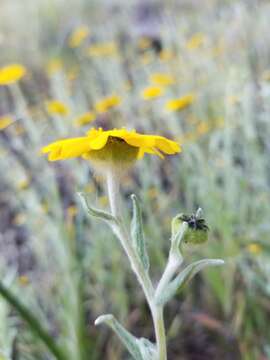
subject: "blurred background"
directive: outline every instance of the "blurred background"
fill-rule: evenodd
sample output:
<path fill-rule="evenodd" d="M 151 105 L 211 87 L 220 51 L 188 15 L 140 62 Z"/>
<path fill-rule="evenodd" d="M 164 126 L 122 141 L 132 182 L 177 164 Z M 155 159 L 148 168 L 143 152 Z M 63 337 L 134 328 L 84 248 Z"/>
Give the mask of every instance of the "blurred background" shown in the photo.
<path fill-rule="evenodd" d="M 163 160 L 147 155 L 122 179 L 122 190 L 125 206 L 131 211 L 129 195 L 134 192 L 138 195 L 142 204 L 146 238 L 151 261 L 151 277 L 157 282 L 165 265 L 169 246 L 171 218 L 180 212 L 193 213 L 200 206 L 210 228 L 208 244 L 186 247 L 185 252 L 186 262 L 205 257 L 223 258 L 227 263 L 224 267 L 205 270 L 166 306 L 165 316 L 168 339 L 169 359 L 228 359 L 261 360 L 270 359 L 270 245 L 269 241 L 270 179 L 270 50 L 269 33 L 270 1 L 169 0 L 165 1 L 121 0 L 0 0 L 0 278 L 2 283 L 31 310 L 67 354 L 69 360 L 130 359 L 118 340 L 105 326 L 95 328 L 93 320 L 102 313 L 113 313 L 133 334 L 154 340 L 151 318 L 144 298 L 116 239 L 103 224 L 86 216 L 75 192 L 86 191 L 94 206 L 107 210 L 108 202 L 102 178 L 93 172 L 86 160 L 77 159 L 50 164 L 40 153 L 40 147 L 59 138 L 81 136 L 91 127 L 122 127 L 166 136 L 182 144 L 182 153 Z M 0 359 L 46 360 L 55 358 L 5 299 L 0 296 Z"/>

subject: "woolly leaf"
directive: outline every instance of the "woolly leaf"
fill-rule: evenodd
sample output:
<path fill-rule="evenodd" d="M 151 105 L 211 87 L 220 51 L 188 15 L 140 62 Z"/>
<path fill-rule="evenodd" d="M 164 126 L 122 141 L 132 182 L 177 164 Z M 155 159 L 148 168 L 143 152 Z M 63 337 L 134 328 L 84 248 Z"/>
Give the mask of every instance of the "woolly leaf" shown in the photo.
<path fill-rule="evenodd" d="M 131 223 L 131 233 L 133 244 L 133 246 L 137 253 L 146 271 L 148 271 L 149 267 L 149 258 L 147 252 L 144 234 L 143 229 L 141 211 L 139 203 L 136 196 L 133 194 L 131 197 L 133 205 L 133 217 Z"/>

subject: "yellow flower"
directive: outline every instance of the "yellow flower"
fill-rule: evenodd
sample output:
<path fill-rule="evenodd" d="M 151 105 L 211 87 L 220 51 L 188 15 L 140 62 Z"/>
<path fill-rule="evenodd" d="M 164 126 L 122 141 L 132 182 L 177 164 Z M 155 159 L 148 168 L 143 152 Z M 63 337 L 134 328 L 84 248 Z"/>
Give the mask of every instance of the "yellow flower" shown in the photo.
<path fill-rule="evenodd" d="M 197 33 L 193 35 L 192 36 L 188 41 L 187 40 L 186 46 L 189 50 L 193 50 L 198 48 L 202 46 L 206 40 L 206 38 L 205 34 L 201 33 Z"/>
<path fill-rule="evenodd" d="M 168 61 L 172 60 L 175 56 L 175 55 L 171 50 L 165 49 L 161 51 L 159 55 L 161 61 Z"/>
<path fill-rule="evenodd" d="M 20 284 L 20 285 L 25 286 L 29 284 L 30 282 L 29 277 L 25 275 L 21 275 L 21 277 L 20 275 L 18 279 Z"/>
<path fill-rule="evenodd" d="M 252 243 L 247 246 L 247 250 L 251 253 L 255 255 L 260 254 L 262 252 L 262 248 L 259 244 L 253 243 Z"/>
<path fill-rule="evenodd" d="M 68 46 L 71 48 L 75 48 L 80 46 L 85 39 L 89 36 L 90 32 L 88 27 L 86 26 L 81 26 L 77 28 L 71 33 L 71 34 L 68 40 Z"/>
<path fill-rule="evenodd" d="M 116 55 L 118 52 L 118 47 L 116 43 L 114 42 L 103 42 L 105 43 L 95 44 L 93 45 L 88 48 L 87 52 L 90 57 L 107 57 Z"/>
<path fill-rule="evenodd" d="M 138 42 L 138 48 L 142 50 L 143 50 L 147 49 L 151 47 L 152 43 L 151 39 L 147 37 L 141 37 Z"/>
<path fill-rule="evenodd" d="M 200 136 L 201 136 L 207 133 L 207 131 L 208 133 L 210 129 L 209 124 L 208 124 L 204 121 L 203 121 L 199 123 L 196 129 L 197 130 L 197 134 Z"/>
<path fill-rule="evenodd" d="M 105 131 L 101 128 L 97 129 L 93 128 L 83 137 L 60 140 L 50 144 L 42 149 L 42 153 L 49 153 L 48 157 L 49 161 L 54 161 L 72 158 L 81 157 L 85 159 L 89 159 L 95 163 L 109 165 L 119 165 L 121 166 L 130 164 L 143 157 L 145 153 L 157 155 L 163 158 L 163 154 L 174 154 L 181 151 L 179 144 L 162 136 L 152 135 L 146 135 L 140 134 L 135 131 L 129 131 L 125 129 L 116 129 Z"/>
<path fill-rule="evenodd" d="M 29 179 L 26 179 L 19 181 L 17 185 L 17 188 L 20 190 L 27 190 L 25 189 L 29 188 L 30 183 Z"/>
<path fill-rule="evenodd" d="M 25 67 L 19 64 L 13 64 L 0 68 L 0 85 L 6 85 L 10 84 L 15 83 L 18 81 L 25 75 L 26 71 Z"/>
<path fill-rule="evenodd" d="M 171 75 L 163 73 L 154 73 L 150 75 L 150 82 L 158 86 L 167 86 L 171 85 L 175 83 L 175 80 Z"/>
<path fill-rule="evenodd" d="M 46 70 L 48 74 L 48 75 L 52 75 L 58 72 L 63 69 L 63 64 L 61 60 L 56 58 L 56 59 L 51 59 L 47 65 Z"/>
<path fill-rule="evenodd" d="M 13 121 L 11 117 L 7 116 L 2 116 L 4 117 L 0 117 L 0 131 L 6 129 L 9 125 L 13 123 Z"/>
<path fill-rule="evenodd" d="M 121 99 L 119 96 L 115 95 L 111 95 L 102 99 L 95 104 L 95 108 L 98 113 L 104 113 L 108 111 L 108 110 L 117 106 L 121 103 Z"/>
<path fill-rule="evenodd" d="M 83 126 L 88 124 L 92 122 L 96 119 L 96 116 L 94 112 L 87 112 L 83 114 L 82 115 L 75 119 L 74 124 L 77 127 Z"/>
<path fill-rule="evenodd" d="M 143 99 L 147 100 L 159 97 L 163 95 L 164 93 L 164 89 L 161 87 L 155 86 L 151 86 L 144 89 L 141 95 Z"/>
<path fill-rule="evenodd" d="M 183 109 L 192 104 L 195 100 L 195 95 L 193 94 L 189 94 L 177 99 L 172 99 L 168 101 L 167 102 L 165 106 L 166 110 L 171 111 L 178 111 Z"/>
<path fill-rule="evenodd" d="M 70 112 L 69 108 L 62 102 L 58 100 L 51 100 L 46 103 L 46 107 L 49 114 L 52 115 L 56 115 L 67 116 Z"/>

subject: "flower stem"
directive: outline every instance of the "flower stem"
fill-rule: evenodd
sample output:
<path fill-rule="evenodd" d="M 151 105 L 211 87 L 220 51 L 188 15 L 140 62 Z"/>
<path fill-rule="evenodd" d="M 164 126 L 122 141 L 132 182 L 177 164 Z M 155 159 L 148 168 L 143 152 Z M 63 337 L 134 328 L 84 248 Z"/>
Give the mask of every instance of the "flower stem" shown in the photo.
<path fill-rule="evenodd" d="M 154 289 L 148 273 L 143 266 L 143 265 L 133 247 L 129 233 L 126 228 L 123 221 L 120 203 L 120 188 L 117 175 L 111 170 L 107 172 L 107 178 L 108 194 L 112 215 L 116 217 L 118 221 L 117 224 L 112 225 L 112 228 L 115 234 L 118 238 L 130 262 L 132 269 L 136 275 L 139 282 L 142 288 L 149 306 L 153 320 L 155 331 L 156 342 L 157 344 L 158 360 L 167 360 L 166 336 L 163 315 L 163 306 L 156 306 L 154 298 Z"/>

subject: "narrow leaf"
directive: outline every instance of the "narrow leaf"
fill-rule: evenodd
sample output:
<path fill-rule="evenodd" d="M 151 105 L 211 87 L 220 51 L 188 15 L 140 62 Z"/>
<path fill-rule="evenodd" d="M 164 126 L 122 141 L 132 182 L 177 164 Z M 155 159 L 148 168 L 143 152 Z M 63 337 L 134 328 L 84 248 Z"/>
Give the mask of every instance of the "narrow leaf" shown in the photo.
<path fill-rule="evenodd" d="M 32 313 L 11 291 L 0 281 L 0 293 L 10 305 L 12 305 L 19 314 L 24 321 L 28 324 L 32 332 L 37 335 L 40 340 L 44 343 L 49 351 L 53 354 L 56 359 L 61 360 L 66 360 L 67 358 L 64 352 L 59 348 L 54 339 L 43 326 L 41 323 Z"/>
<path fill-rule="evenodd" d="M 131 334 L 116 320 L 114 316 L 110 314 L 106 314 L 101 316 L 96 319 L 95 324 L 96 325 L 98 325 L 102 323 L 106 323 L 109 327 L 111 327 L 113 331 L 117 334 L 121 341 L 135 360 L 146 360 L 142 357 L 140 347 L 138 344 L 138 339 Z"/>
<path fill-rule="evenodd" d="M 182 289 L 188 281 L 192 279 L 196 274 L 204 268 L 208 266 L 219 266 L 224 264 L 224 261 L 219 259 L 205 259 L 193 263 L 189 265 L 183 270 L 182 270 L 176 278 L 170 282 L 166 288 L 165 288 L 163 293 L 158 296 L 155 300 L 158 305 L 163 305 L 169 301 L 176 293 L 179 289 L 181 291 Z"/>
<path fill-rule="evenodd" d="M 133 205 L 133 217 L 131 223 L 131 233 L 133 244 L 133 246 L 137 253 L 146 271 L 148 271 L 149 267 L 149 258 L 147 252 L 144 234 L 143 229 L 142 219 L 140 206 L 136 196 L 133 194 L 131 197 Z"/>
<path fill-rule="evenodd" d="M 89 215 L 100 219 L 105 221 L 110 222 L 116 223 L 117 221 L 115 217 L 109 213 L 95 208 L 90 206 L 87 200 L 87 198 L 85 194 L 81 192 L 78 193 L 84 208 Z"/>

